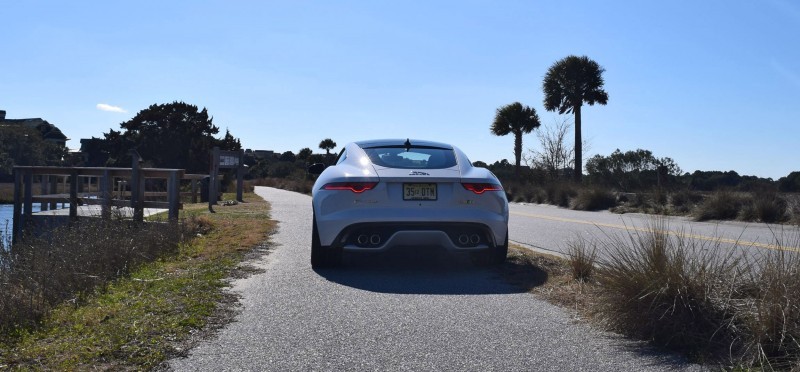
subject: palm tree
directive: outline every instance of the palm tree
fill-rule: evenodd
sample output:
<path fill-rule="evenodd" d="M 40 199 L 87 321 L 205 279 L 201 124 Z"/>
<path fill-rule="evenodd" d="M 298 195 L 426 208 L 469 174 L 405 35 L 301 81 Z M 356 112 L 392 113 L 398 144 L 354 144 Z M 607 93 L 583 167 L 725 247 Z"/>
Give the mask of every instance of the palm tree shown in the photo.
<path fill-rule="evenodd" d="M 324 150 L 326 151 L 326 155 L 330 156 L 330 150 L 336 148 L 337 144 L 332 140 L 329 138 L 325 138 L 327 139 L 322 140 L 319 145 L 319 148 Z"/>
<path fill-rule="evenodd" d="M 513 132 L 515 138 L 514 151 L 516 163 L 515 174 L 518 178 L 522 151 L 522 135 L 530 132 L 541 125 L 540 121 L 535 109 L 525 106 L 518 102 L 515 102 L 508 105 L 498 108 L 493 122 L 491 126 L 491 130 L 494 135 L 503 136 Z"/>
<path fill-rule="evenodd" d="M 574 167 L 574 179 L 580 183 L 582 173 L 582 149 L 581 126 L 581 108 L 584 102 L 590 105 L 598 104 L 607 105 L 608 95 L 603 89 L 604 82 L 602 74 L 605 70 L 594 61 L 585 56 L 579 57 L 571 55 L 554 63 L 548 70 L 543 80 L 544 102 L 545 110 L 552 111 L 558 110 L 559 114 L 574 113 L 575 137 L 574 152 L 575 156 Z"/>

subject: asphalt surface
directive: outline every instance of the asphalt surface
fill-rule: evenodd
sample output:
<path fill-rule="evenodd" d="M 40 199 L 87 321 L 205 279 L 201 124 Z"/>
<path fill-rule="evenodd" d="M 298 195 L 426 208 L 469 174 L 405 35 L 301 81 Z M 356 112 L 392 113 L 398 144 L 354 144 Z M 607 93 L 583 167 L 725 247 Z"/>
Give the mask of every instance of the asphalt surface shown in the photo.
<path fill-rule="evenodd" d="M 696 222 L 686 217 L 663 217 L 634 213 L 619 215 L 607 211 L 593 212 L 578 211 L 547 205 L 512 203 L 510 207 L 509 235 L 511 241 L 530 247 L 564 254 L 570 242 L 582 239 L 589 241 L 608 242 L 617 237 L 625 238 L 630 235 L 645 234 L 651 227 L 655 226 L 662 230 L 669 231 L 673 237 L 680 236 L 695 241 L 696 245 L 708 248 L 718 245 L 722 253 L 735 249 L 751 256 L 777 250 L 797 250 L 800 246 L 800 230 L 797 226 L 729 221 Z"/>
<path fill-rule="evenodd" d="M 573 319 L 570 313 L 506 283 L 491 270 L 474 267 L 464 258 L 422 251 L 381 256 L 346 256 L 346 265 L 338 269 L 315 272 L 310 267 L 311 208 L 309 196 L 270 188 L 257 187 L 256 192 L 272 204 L 272 218 L 279 221 L 278 233 L 271 238 L 277 247 L 259 263 L 266 272 L 233 282 L 232 291 L 241 295 L 241 312 L 232 323 L 191 351 L 188 357 L 170 360 L 170 367 L 176 370 L 260 370 L 283 371 L 306 370 L 354 370 L 597 371 L 650 371 L 700 369 L 676 357 L 652 351 L 642 344 L 594 329 Z M 515 224 L 525 224 L 521 218 L 515 218 Z M 518 225 L 510 236 L 516 239 Z"/>

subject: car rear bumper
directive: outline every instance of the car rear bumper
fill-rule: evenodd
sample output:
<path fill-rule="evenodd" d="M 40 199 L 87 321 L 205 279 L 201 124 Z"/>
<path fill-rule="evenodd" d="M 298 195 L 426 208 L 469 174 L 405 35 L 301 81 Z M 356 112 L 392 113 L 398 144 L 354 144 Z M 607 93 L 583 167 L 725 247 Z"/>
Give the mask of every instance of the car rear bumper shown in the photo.
<path fill-rule="evenodd" d="M 395 247 L 408 246 L 422 246 L 427 245 L 443 247 L 449 250 L 460 251 L 482 250 L 498 246 L 491 229 L 487 225 L 477 223 L 437 222 L 370 222 L 354 224 L 346 227 L 337 235 L 331 245 L 339 247 L 352 251 L 380 251 Z"/>

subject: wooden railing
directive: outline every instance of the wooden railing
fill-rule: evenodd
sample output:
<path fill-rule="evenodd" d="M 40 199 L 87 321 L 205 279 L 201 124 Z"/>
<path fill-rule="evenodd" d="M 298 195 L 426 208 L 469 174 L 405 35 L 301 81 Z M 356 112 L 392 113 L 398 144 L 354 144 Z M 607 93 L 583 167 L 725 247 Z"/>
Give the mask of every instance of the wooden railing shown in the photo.
<path fill-rule="evenodd" d="M 136 221 L 142 221 L 144 216 L 144 208 L 161 208 L 168 209 L 168 219 L 177 221 L 179 209 L 182 209 L 180 187 L 180 180 L 190 180 L 192 188 L 192 201 L 197 202 L 198 181 L 208 175 L 187 174 L 181 169 L 140 168 L 47 167 L 16 166 L 13 171 L 15 180 L 12 239 L 16 241 L 26 227 L 34 221 L 33 203 L 41 203 L 41 211 L 56 207 L 56 203 L 69 203 L 69 220 L 78 219 L 78 205 L 101 205 L 100 217 L 107 219 L 111 217 L 111 207 L 131 207 L 133 211 L 132 217 Z M 146 191 L 147 179 L 159 179 L 166 180 L 166 191 Z M 65 189 L 68 179 L 69 191 L 58 192 L 59 179 L 63 180 Z M 38 195 L 34 195 L 34 177 L 39 181 L 40 191 Z M 154 197 L 166 198 L 166 201 L 146 200 Z M 88 183 L 89 191 L 84 190 Z M 96 185 L 91 181 L 96 180 Z"/>

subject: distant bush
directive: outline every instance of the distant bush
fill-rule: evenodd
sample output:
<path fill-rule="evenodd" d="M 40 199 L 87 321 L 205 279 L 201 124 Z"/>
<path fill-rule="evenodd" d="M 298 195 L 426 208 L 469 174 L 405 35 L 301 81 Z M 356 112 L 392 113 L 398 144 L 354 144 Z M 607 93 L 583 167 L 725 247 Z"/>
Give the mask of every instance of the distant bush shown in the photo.
<path fill-rule="evenodd" d="M 732 220 L 737 218 L 743 206 L 748 202 L 741 196 L 732 192 L 726 191 L 717 191 L 706 198 L 697 208 L 695 212 L 695 218 L 697 221 L 716 220 Z"/>
<path fill-rule="evenodd" d="M 295 164 L 288 162 L 276 162 L 278 163 L 271 164 L 268 169 L 268 176 L 273 177 L 281 178 L 289 176 L 295 169 Z"/>
<path fill-rule="evenodd" d="M 569 207 L 570 201 L 571 198 L 577 195 L 577 190 L 573 185 L 567 182 L 555 182 L 553 183 L 548 183 L 545 187 L 545 192 L 547 196 L 547 199 L 551 204 L 563 207 Z"/>
<path fill-rule="evenodd" d="M 599 188 L 588 188 L 580 190 L 572 201 L 572 209 L 589 211 L 606 210 L 615 206 L 616 204 L 616 198 L 612 192 Z"/>
<path fill-rule="evenodd" d="M 787 214 L 787 201 L 774 192 L 763 192 L 754 194 L 748 198 L 748 202 L 743 207 L 738 218 L 745 221 L 753 221 L 771 223 L 786 221 L 789 217 Z"/>
<path fill-rule="evenodd" d="M 691 191 L 687 189 L 683 189 L 674 192 L 670 194 L 670 202 L 672 206 L 681 209 L 686 208 L 686 210 L 690 209 L 696 204 L 702 201 L 703 199 L 702 195 L 696 192 Z"/>

